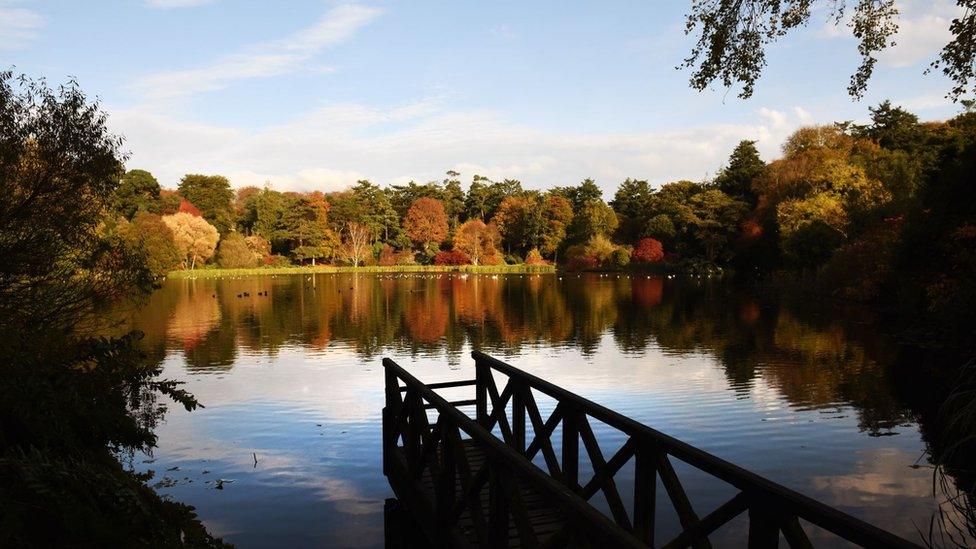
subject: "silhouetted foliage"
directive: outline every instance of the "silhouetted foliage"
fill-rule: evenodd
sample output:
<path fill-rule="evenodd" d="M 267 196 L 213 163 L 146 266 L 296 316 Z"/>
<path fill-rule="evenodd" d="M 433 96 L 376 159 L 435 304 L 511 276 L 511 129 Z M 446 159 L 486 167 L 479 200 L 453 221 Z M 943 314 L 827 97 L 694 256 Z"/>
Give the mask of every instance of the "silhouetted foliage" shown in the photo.
<path fill-rule="evenodd" d="M 0 204 L 0 357 L 0 543 L 6 547 L 33 546 L 216 546 L 188 507 L 162 499 L 144 484 L 145 479 L 122 467 L 116 456 L 138 450 L 150 451 L 156 441 L 152 429 L 164 410 L 159 396 L 170 397 L 190 410 L 198 403 L 175 383 L 158 379 L 159 366 L 145 361 L 132 344 L 138 333 L 115 339 L 96 338 L 93 334 L 104 305 L 152 288 L 157 276 L 107 218 L 122 174 L 120 140 L 107 131 L 106 118 L 97 102 L 89 102 L 73 81 L 53 92 L 45 83 L 15 78 L 8 72 L 0 74 L 0 182 L 6 197 Z"/>

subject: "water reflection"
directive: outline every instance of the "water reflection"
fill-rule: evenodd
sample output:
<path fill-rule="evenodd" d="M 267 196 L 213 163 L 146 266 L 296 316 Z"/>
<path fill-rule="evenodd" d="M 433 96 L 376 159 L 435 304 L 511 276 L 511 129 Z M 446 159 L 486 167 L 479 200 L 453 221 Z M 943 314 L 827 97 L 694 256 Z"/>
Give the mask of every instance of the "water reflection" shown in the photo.
<path fill-rule="evenodd" d="M 169 280 L 130 321 L 145 332 L 146 352 L 165 365 L 166 376 L 181 378 L 208 408 L 188 415 L 175 410 L 160 430 L 160 448 L 148 469 L 180 468 L 178 483 L 164 490 L 198 507 L 205 522 L 240 545 L 317 544 L 368 546 L 382 545 L 382 501 L 391 494 L 381 473 L 379 412 L 383 402 L 379 356 L 391 356 L 426 380 L 470 378 L 469 350 L 478 349 L 510 359 L 519 366 L 777 480 L 910 537 L 931 518 L 931 471 L 911 467 L 925 449 L 911 410 L 899 399 L 890 345 L 857 311 L 817 310 L 813 305 L 717 283 L 643 276 L 587 275 L 341 275 Z M 687 489 L 703 508 L 725 496 L 702 479 L 689 479 Z M 216 476 L 235 480 L 219 491 L 213 489 Z"/>

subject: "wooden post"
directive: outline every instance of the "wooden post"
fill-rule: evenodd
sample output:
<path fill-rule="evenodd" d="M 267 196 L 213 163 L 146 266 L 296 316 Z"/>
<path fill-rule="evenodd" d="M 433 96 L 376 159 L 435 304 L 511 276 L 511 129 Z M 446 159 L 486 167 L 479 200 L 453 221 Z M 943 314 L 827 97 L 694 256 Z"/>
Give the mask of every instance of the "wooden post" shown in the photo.
<path fill-rule="evenodd" d="M 488 370 L 488 366 L 484 365 L 476 358 L 476 422 L 485 428 L 488 422 L 487 401 L 487 381 L 486 376 L 491 374 Z"/>
<path fill-rule="evenodd" d="M 489 467 L 489 513 L 488 546 L 494 548 L 508 546 L 509 515 L 509 497 L 505 490 L 503 482 L 499 475 L 506 474 L 497 463 L 491 463 Z"/>
<path fill-rule="evenodd" d="M 634 503 L 634 533 L 641 541 L 653 546 L 655 524 L 656 502 L 657 469 L 654 446 L 648 443 L 642 442 L 636 445 L 635 458 Z"/>
<path fill-rule="evenodd" d="M 766 549 L 778 547 L 779 539 L 780 535 L 776 517 L 761 507 L 755 505 L 749 508 L 749 532 L 748 545 L 749 549 Z"/>
<path fill-rule="evenodd" d="M 393 453 L 396 449 L 396 439 L 398 435 L 396 423 L 402 401 L 400 396 L 398 379 L 394 371 L 384 364 L 385 390 L 385 405 L 382 411 L 383 468 L 384 475 L 388 476 L 391 472 Z"/>
<path fill-rule="evenodd" d="M 444 527 L 449 528 L 450 516 L 455 503 L 456 489 L 456 465 L 454 447 L 451 443 L 457 427 L 446 415 L 439 418 L 442 426 L 440 441 L 441 447 L 441 467 L 437 485 L 436 504 L 438 520 Z"/>
<path fill-rule="evenodd" d="M 522 385 L 514 378 L 510 378 L 509 383 L 519 383 L 514 389 L 512 395 L 512 417 L 513 443 L 515 448 L 520 454 L 524 454 L 526 443 L 526 433 L 525 418 L 526 410 L 522 390 L 532 390 Z"/>
<path fill-rule="evenodd" d="M 569 488 L 575 492 L 579 491 L 578 477 L 579 455 L 579 424 L 578 420 L 579 412 L 575 407 L 567 407 L 563 418 L 562 443 L 562 467 L 563 481 Z"/>

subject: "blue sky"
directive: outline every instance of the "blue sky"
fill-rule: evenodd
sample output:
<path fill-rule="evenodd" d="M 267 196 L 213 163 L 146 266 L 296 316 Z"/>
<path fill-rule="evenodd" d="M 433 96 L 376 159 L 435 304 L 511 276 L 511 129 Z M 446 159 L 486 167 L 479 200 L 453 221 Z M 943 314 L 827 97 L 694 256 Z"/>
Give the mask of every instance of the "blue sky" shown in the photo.
<path fill-rule="evenodd" d="M 770 49 L 768 68 L 749 101 L 721 87 L 701 93 L 688 88 L 688 72 L 675 70 L 693 43 L 681 30 L 690 1 L 652 2 L 396 2 L 342 3 L 319 0 L 272 2 L 226 0 L 58 1 L 0 0 L 0 65 L 56 83 L 74 75 L 86 91 L 101 98 L 114 130 L 124 135 L 131 157 L 127 167 L 149 169 L 169 188 L 185 173 L 221 173 L 238 186 L 269 183 L 278 189 L 340 189 L 364 177 L 383 184 L 440 179 L 448 168 L 460 171 L 467 181 L 475 173 L 498 179 L 512 176 L 531 188 L 572 184 L 591 176 L 609 193 L 626 177 L 644 178 L 656 184 L 683 178 L 701 179 L 717 171 L 739 139 L 756 139 L 766 160 L 776 158 L 783 139 L 800 125 L 866 118 L 868 107 L 888 97 L 927 119 L 945 119 L 959 110 L 943 96 L 949 85 L 941 76 L 921 74 L 948 39 L 948 21 L 956 14 L 952 1 L 903 1 L 898 45 L 883 55 L 864 101 L 854 102 L 846 94 L 847 81 L 859 61 L 848 29 L 826 25 L 826 11 L 818 10 L 809 26 Z"/>

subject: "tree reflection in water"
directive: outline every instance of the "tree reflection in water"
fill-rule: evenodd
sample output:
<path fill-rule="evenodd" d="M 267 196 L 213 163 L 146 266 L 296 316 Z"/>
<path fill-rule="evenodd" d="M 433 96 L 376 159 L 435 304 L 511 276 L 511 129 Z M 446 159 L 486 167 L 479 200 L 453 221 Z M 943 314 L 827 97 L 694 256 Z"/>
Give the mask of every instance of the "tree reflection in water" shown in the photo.
<path fill-rule="evenodd" d="M 936 369 L 917 363 L 906 365 L 899 348 L 876 329 L 865 311 L 745 289 L 728 283 L 658 277 L 587 274 L 485 276 L 481 275 L 419 274 L 272 276 L 209 280 L 171 280 L 132 318 L 132 324 L 147 333 L 144 344 L 150 356 L 162 362 L 169 350 L 181 351 L 189 372 L 220 372 L 232 369 L 240 353 L 274 357 L 286 347 L 320 352 L 335 348 L 353 352 L 365 362 L 384 354 L 447 357 L 452 364 L 460 363 L 467 348 L 513 357 L 531 349 L 568 348 L 589 357 L 605 351 L 608 337 L 623 355 L 641 356 L 651 348 L 668 355 L 703 354 L 721 366 L 729 390 L 747 396 L 759 379 L 798 410 L 853 410 L 860 431 L 871 436 L 886 436 L 899 426 L 917 421 L 926 444 L 942 447 L 937 409 L 945 390 Z M 877 478 L 866 472 L 816 482 L 848 491 L 854 497 L 872 490 Z"/>

